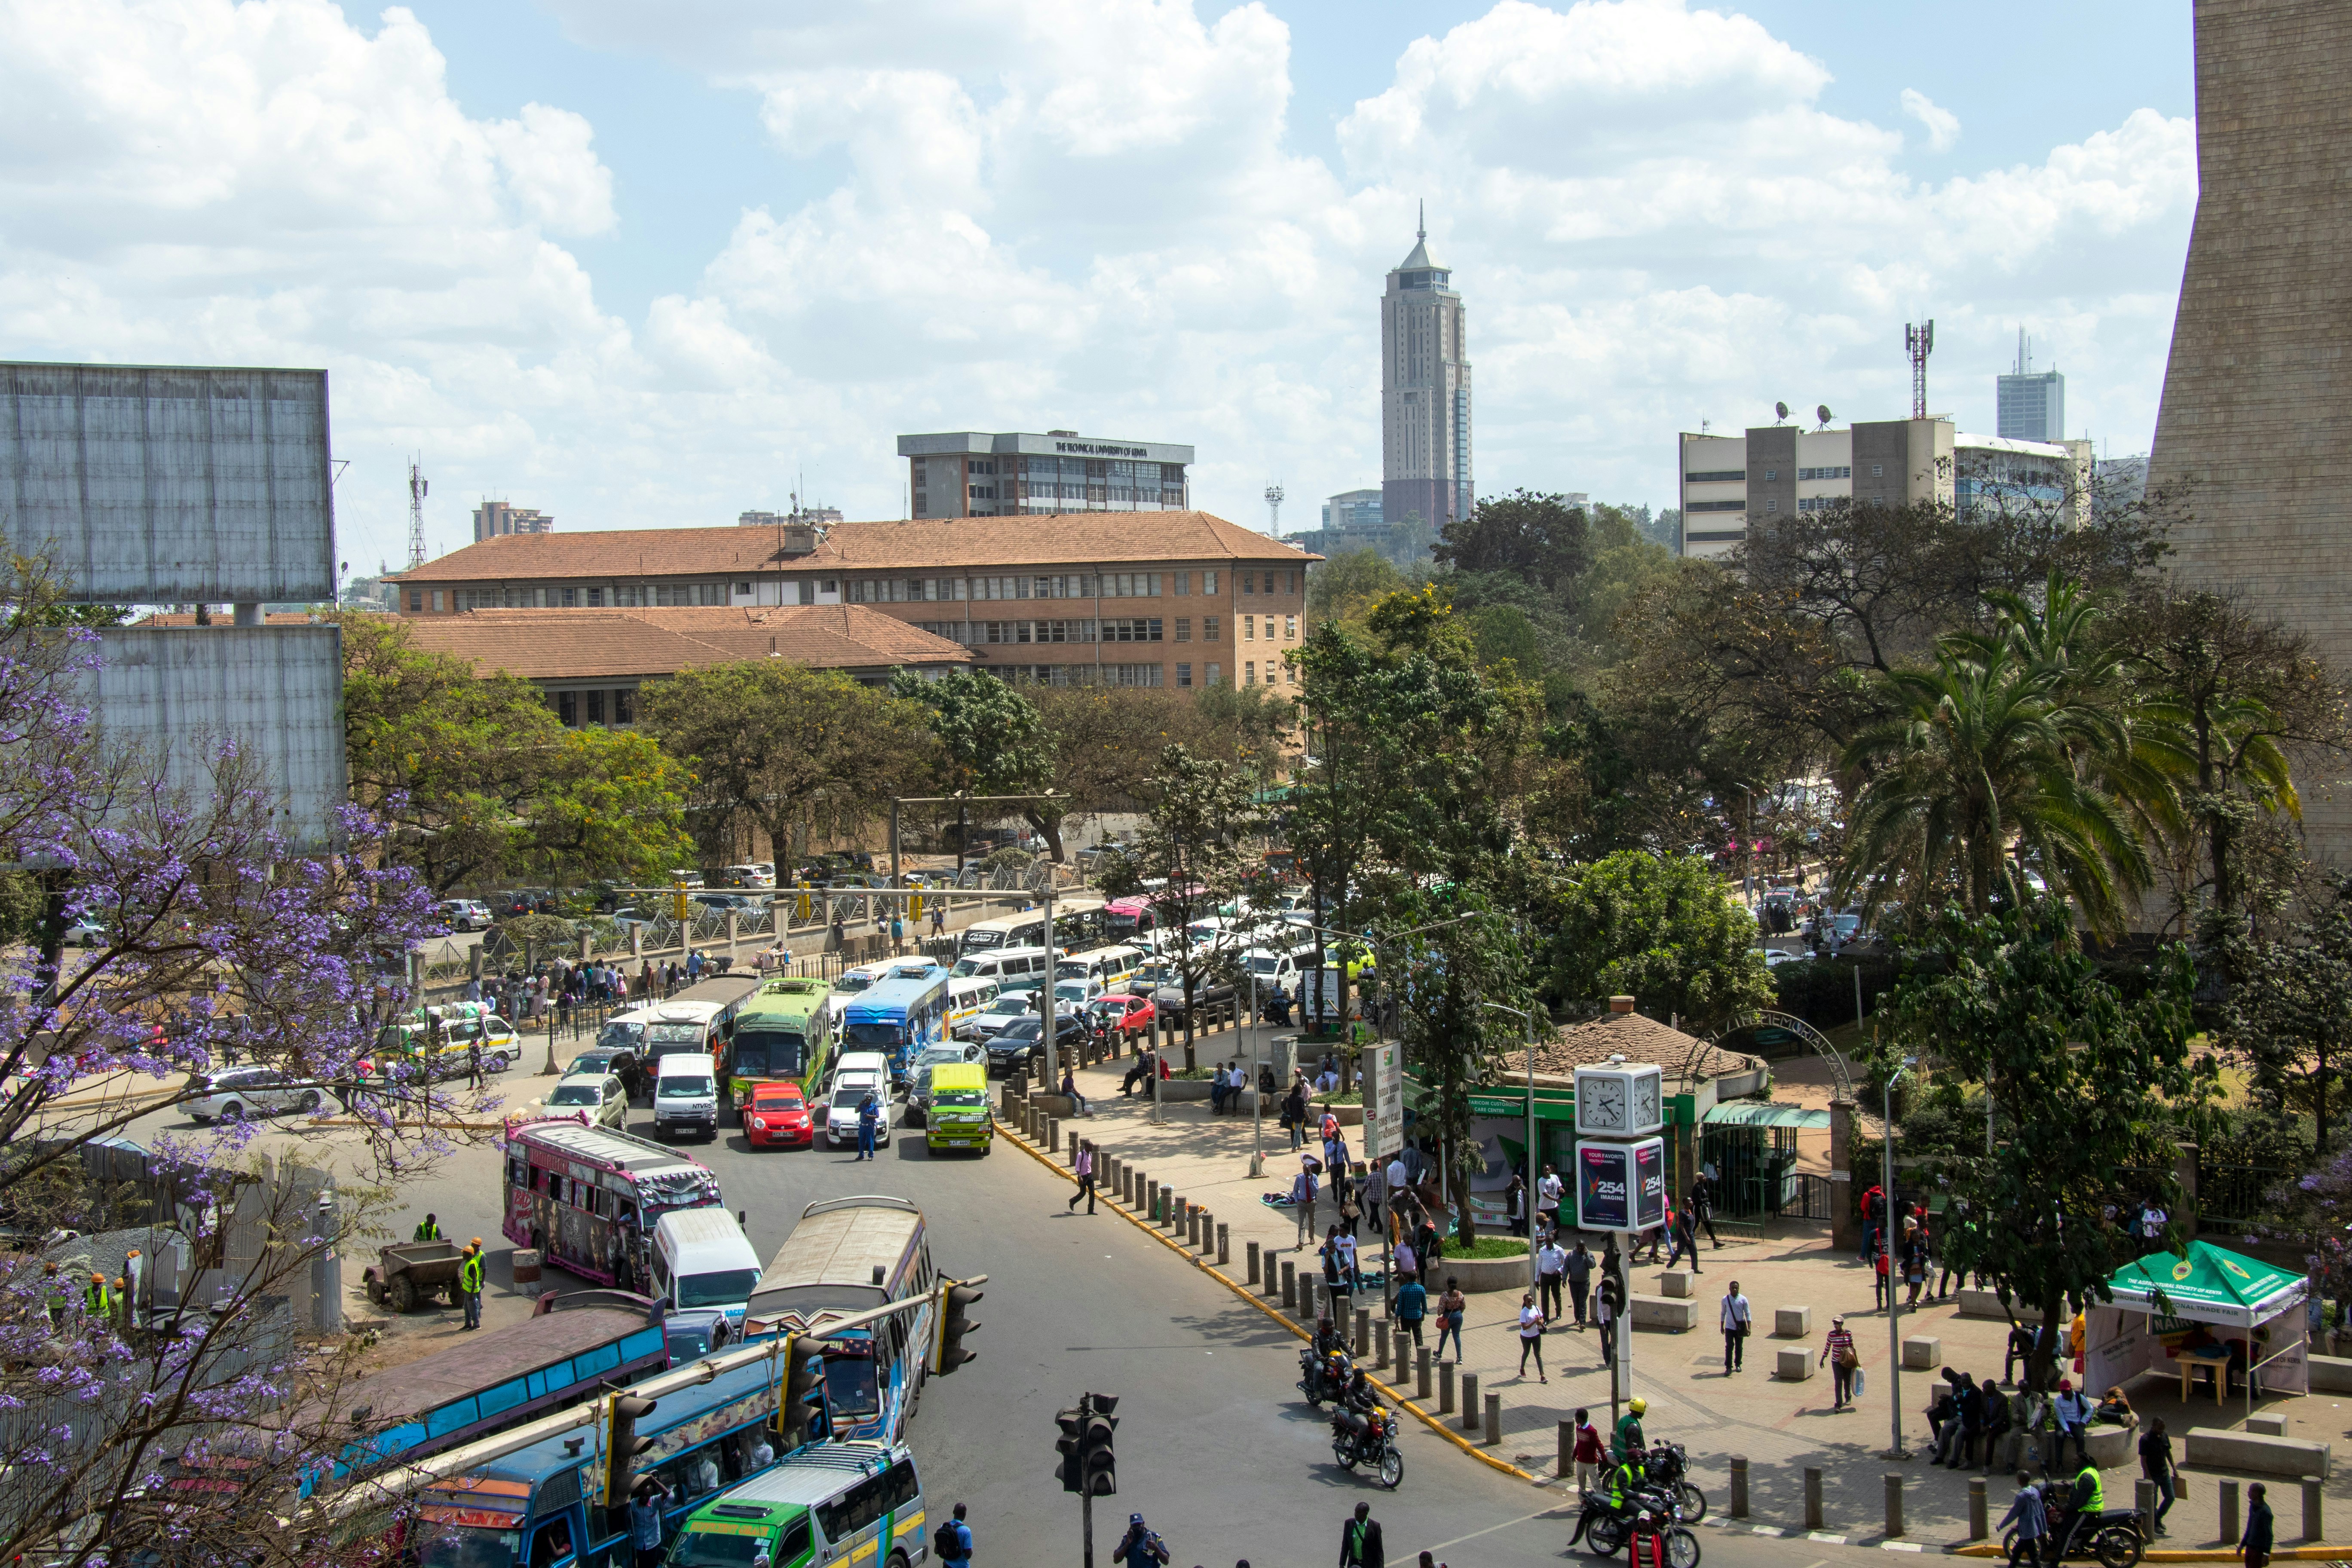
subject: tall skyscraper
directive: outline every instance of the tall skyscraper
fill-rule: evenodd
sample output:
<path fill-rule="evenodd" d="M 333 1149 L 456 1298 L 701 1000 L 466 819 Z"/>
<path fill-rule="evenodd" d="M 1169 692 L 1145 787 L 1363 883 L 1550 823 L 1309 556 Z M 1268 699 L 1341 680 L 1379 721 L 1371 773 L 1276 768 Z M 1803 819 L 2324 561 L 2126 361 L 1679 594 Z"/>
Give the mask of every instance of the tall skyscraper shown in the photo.
<path fill-rule="evenodd" d="M 1450 286 L 1450 270 L 1433 261 L 1426 248 L 1425 212 L 1413 250 L 1389 275 L 1381 306 L 1382 336 L 1383 517 L 1391 527 L 1417 518 L 1433 530 L 1469 514 L 1475 500 L 1472 463 L 1472 384 L 1466 352 L 1465 313 L 1460 294 Z"/>
<path fill-rule="evenodd" d="M 2003 438 L 2053 443 L 2064 438 L 2064 380 L 2056 370 L 2034 374 L 2031 369 L 2030 342 L 2021 326 L 2014 373 L 1997 376 L 1997 436 Z"/>

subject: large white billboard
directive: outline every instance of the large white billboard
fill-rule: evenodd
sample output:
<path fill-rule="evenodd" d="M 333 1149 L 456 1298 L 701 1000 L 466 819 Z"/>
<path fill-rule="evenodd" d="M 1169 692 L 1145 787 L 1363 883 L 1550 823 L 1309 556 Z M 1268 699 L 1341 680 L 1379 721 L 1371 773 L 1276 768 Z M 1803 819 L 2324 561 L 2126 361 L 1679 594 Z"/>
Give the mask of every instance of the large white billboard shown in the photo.
<path fill-rule="evenodd" d="M 0 535 L 14 552 L 51 556 L 83 601 L 131 604 L 326 602 L 335 595 L 327 375 L 323 370 L 163 367 L 0 362 Z"/>

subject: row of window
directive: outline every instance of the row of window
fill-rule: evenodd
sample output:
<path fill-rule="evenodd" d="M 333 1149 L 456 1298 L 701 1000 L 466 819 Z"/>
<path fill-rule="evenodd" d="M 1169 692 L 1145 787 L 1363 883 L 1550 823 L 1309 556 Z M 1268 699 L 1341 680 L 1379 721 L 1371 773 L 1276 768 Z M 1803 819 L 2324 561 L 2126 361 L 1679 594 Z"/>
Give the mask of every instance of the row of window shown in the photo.
<path fill-rule="evenodd" d="M 1685 471 L 1685 481 L 1693 483 L 1721 482 L 1744 482 L 1747 477 L 1745 469 L 1735 470 Z"/>
<path fill-rule="evenodd" d="M 1192 596 L 1197 581 L 1200 595 L 1213 597 L 1222 591 L 1219 570 L 929 578 L 866 577 L 849 579 L 798 578 L 794 596 L 801 605 L 815 605 L 820 595 L 838 594 L 846 604 L 868 604 L 1020 600 Z M 617 607 L 719 605 L 753 595 L 753 583 L 740 581 L 604 586 L 410 589 L 410 612 L 526 607 Z M 1297 570 L 1247 570 L 1235 573 L 1236 585 L 1243 595 L 1297 595 L 1299 586 Z"/>
<path fill-rule="evenodd" d="M 583 725 L 627 725 L 635 723 L 635 690 L 621 689 L 613 690 L 562 691 L 547 695 L 562 724 L 577 729 Z"/>
<path fill-rule="evenodd" d="M 989 666 L 992 674 L 1010 684 L 1066 687 L 1104 686 L 1159 688 L 1164 684 L 1164 667 L 1157 664 L 1087 664 L 1066 665 L 998 664 Z M 1190 686 L 1191 665 L 1178 665 L 1179 685 Z"/>
<path fill-rule="evenodd" d="M 1852 469 L 1850 466 L 1799 468 L 1798 476 L 1800 481 L 1852 479 Z"/>

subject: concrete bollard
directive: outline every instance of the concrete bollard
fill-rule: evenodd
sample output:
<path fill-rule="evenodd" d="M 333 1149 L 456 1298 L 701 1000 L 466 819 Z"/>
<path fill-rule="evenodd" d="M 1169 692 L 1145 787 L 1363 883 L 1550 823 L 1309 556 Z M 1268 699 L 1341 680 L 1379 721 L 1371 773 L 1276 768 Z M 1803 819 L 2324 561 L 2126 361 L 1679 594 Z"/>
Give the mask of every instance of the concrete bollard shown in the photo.
<path fill-rule="evenodd" d="M 1228 1267 L 1230 1263 L 1230 1246 L 1229 1226 L 1226 1223 L 1221 1222 L 1216 1225 L 1216 1255 L 1219 1267 Z"/>
<path fill-rule="evenodd" d="M 1201 1228 L 1197 1249 L 1204 1258 L 1217 1251 L 1217 1226 L 1213 1211 L 1203 1209 L 1199 1211 Z"/>
<path fill-rule="evenodd" d="M 1729 1518 L 1744 1519 L 1749 1516 L 1748 1478 L 1748 1461 L 1746 1456 L 1732 1456 L 1729 1459 Z M 1562 1468 L 1565 1474 L 1568 1469 L 1567 1458 L 1570 1452 L 1571 1423 L 1561 1421 Z"/>
<path fill-rule="evenodd" d="M 2240 1508 L 2241 1482 L 2235 1479 L 2224 1479 L 2220 1481 L 2219 1511 L 2220 1537 L 2224 1545 L 2234 1550 L 2241 1535 Z"/>
<path fill-rule="evenodd" d="M 1390 1325 L 1384 1319 L 1374 1323 L 1375 1369 L 1386 1371 L 1390 1364 Z"/>
<path fill-rule="evenodd" d="M 1187 1240 L 1193 1250 L 1198 1250 L 1202 1240 L 1202 1217 L 1201 1210 L 1196 1206 L 1189 1206 L 1186 1212 L 1186 1221 L 1188 1231 Z"/>
<path fill-rule="evenodd" d="M 1438 1412 L 1441 1415 L 1452 1413 L 1454 1408 L 1455 1381 L 1455 1366 L 1453 1362 L 1441 1360 L 1437 1363 L 1439 1382 L 1438 1399 Z"/>
<path fill-rule="evenodd" d="M 1048 1117 L 1046 1126 L 1046 1141 L 1049 1153 L 1061 1152 L 1061 1132 L 1060 1119 L 1056 1117 Z"/>
<path fill-rule="evenodd" d="M 1424 1403 L 1430 1399 L 1432 1392 L 1432 1359 L 1430 1350 L 1425 1346 L 1417 1346 L 1416 1351 L 1416 1398 Z"/>
<path fill-rule="evenodd" d="M 1355 1358 L 1360 1362 L 1370 1353 L 1370 1317 L 1369 1310 L 1358 1309 L 1355 1314 L 1355 1327 L 1353 1340 Z"/>
<path fill-rule="evenodd" d="M 1245 1243 L 1246 1284 L 1256 1285 L 1261 1282 L 1261 1267 L 1260 1246 L 1255 1240 Z M 1221 1261 L 1223 1261 L 1223 1228 L 1221 1226 Z"/>
<path fill-rule="evenodd" d="M 1297 1305 L 1297 1296 L 1295 1262 L 1285 1260 L 1280 1268 L 1282 1296 L 1285 1308 L 1295 1312 Z"/>
<path fill-rule="evenodd" d="M 1899 1472 L 1886 1472 L 1884 1477 L 1885 1510 L 1885 1534 L 1887 1539 L 1899 1539 L 1904 1535 L 1903 1514 L 1903 1475 Z"/>
<path fill-rule="evenodd" d="M 1818 1468 L 1808 1467 L 1803 1469 L 1803 1487 L 1805 1528 L 1809 1531 L 1820 1531 L 1823 1529 L 1822 1488 L 1822 1471 Z"/>
<path fill-rule="evenodd" d="M 1489 1392 L 1484 1395 L 1484 1442 L 1486 1447 L 1498 1446 L 1501 1440 L 1502 1420 L 1501 1416 L 1502 1398 L 1499 1393 Z"/>
<path fill-rule="evenodd" d="M 2307 1478 L 2302 1480 L 2302 1539 L 2306 1542 L 2317 1542 L 2323 1539 L 2324 1530 L 2322 1481 Z"/>
<path fill-rule="evenodd" d="M 1462 1414 L 1461 1428 L 1466 1432 L 1476 1431 L 1480 1415 L 1479 1394 L 1479 1373 L 1465 1371 L 1460 1373 Z"/>
<path fill-rule="evenodd" d="M 1156 1222 L 1159 1212 L 1159 1183 L 1145 1176 L 1139 1176 L 1138 1183 L 1143 1195 L 1142 1213 L 1149 1221 Z"/>
<path fill-rule="evenodd" d="M 1570 1419 L 1559 1419 L 1557 1423 L 1557 1447 L 1556 1465 L 1557 1474 L 1564 1479 L 1573 1475 L 1574 1426 Z M 1733 1462 L 1735 1479 L 1735 1498 L 1744 1498 L 1744 1460 L 1734 1458 Z"/>
<path fill-rule="evenodd" d="M 2134 1491 L 2134 1504 L 2143 1540 L 2154 1541 L 2154 1514 L 2157 1504 L 2157 1485 L 2152 1479 L 2143 1478 L 2136 1480 Z"/>
<path fill-rule="evenodd" d="M 1265 1296 L 1270 1300 L 1279 1293 L 1278 1279 L 1279 1272 L 1274 1250 L 1269 1248 L 1262 1256 L 1262 1268 Z"/>
<path fill-rule="evenodd" d="M 1990 1532 L 1987 1489 L 1985 1478 L 1981 1476 L 1969 1477 L 1969 1540 L 1986 1539 Z M 2142 1483 L 2151 1489 L 2153 1483 Z"/>

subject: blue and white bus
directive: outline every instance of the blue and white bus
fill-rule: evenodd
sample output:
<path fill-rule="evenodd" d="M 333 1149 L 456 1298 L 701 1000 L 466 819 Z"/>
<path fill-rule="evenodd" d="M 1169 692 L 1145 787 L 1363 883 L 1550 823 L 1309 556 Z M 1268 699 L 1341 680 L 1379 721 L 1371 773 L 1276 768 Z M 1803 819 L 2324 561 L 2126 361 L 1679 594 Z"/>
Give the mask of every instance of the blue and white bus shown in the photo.
<path fill-rule="evenodd" d="M 940 1278 L 929 1255 L 926 1220 L 918 1205 L 894 1195 L 868 1194 L 812 1202 L 766 1268 L 746 1308 L 747 1338 L 815 1330 L 852 1314 L 928 1296 Z M 824 1341 L 826 1406 L 835 1438 L 902 1442 L 925 1377 L 936 1324 L 933 1306 L 927 1303 L 864 1329 L 852 1329 Z"/>
<path fill-rule="evenodd" d="M 870 987 L 854 996 L 845 1010 L 839 1047 L 843 1053 L 874 1051 L 889 1058 L 894 1079 L 903 1080 L 915 1056 L 927 1047 L 947 1039 L 950 995 L 949 969 L 919 958 L 890 963 Z"/>

